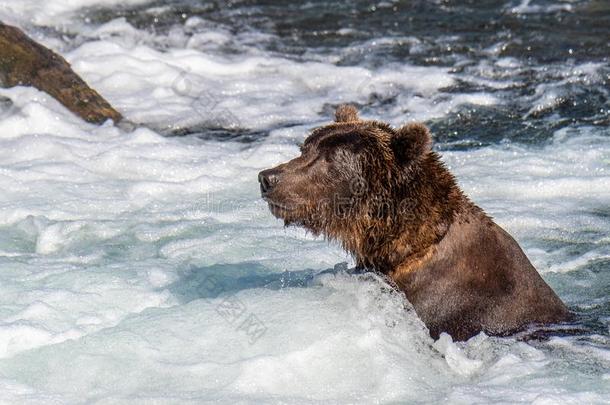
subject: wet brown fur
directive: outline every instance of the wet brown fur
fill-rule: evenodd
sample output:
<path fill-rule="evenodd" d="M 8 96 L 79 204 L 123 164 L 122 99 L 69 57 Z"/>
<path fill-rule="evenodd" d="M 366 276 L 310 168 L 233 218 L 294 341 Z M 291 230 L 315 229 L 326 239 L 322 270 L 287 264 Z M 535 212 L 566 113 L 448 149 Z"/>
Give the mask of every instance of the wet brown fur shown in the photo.
<path fill-rule="evenodd" d="M 567 308 L 538 274 L 516 242 L 463 194 L 452 175 L 441 162 L 438 154 L 431 150 L 431 137 L 427 128 L 420 124 L 408 124 L 396 130 L 383 122 L 360 120 L 355 108 L 341 105 L 336 112 L 336 122 L 314 130 L 303 145 L 301 156 L 260 174 L 268 187 L 263 194 L 275 216 L 284 219 L 286 225 L 301 225 L 313 232 L 341 242 L 344 248 L 355 256 L 358 265 L 387 275 L 406 295 L 434 338 L 447 331 L 455 340 L 464 340 L 482 331 L 500 336 L 516 331 L 531 323 L 550 323 L 565 320 L 569 315 Z"/>

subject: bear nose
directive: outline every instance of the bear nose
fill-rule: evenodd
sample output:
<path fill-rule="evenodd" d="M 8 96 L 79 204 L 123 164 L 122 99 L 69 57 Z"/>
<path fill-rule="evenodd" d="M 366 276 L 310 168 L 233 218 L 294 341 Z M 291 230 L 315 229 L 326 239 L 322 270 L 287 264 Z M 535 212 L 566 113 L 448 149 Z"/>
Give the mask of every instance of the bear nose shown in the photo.
<path fill-rule="evenodd" d="M 278 183 L 279 179 L 279 173 L 274 169 L 269 169 L 260 172 L 258 176 L 258 180 L 260 184 L 261 194 L 264 196 L 269 193 L 270 193 L 274 186 Z"/>

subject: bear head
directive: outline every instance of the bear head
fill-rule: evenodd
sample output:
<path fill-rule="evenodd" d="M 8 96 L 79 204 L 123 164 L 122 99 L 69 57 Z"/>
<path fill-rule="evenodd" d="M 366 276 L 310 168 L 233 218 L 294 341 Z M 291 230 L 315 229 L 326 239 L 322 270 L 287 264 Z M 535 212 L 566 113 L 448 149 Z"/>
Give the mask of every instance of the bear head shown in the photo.
<path fill-rule="evenodd" d="M 353 106 L 343 105 L 336 110 L 335 122 L 314 130 L 302 144 L 300 156 L 270 169 L 260 172 L 258 177 L 262 196 L 275 216 L 284 220 L 285 225 L 300 225 L 317 235 L 322 234 L 331 239 L 337 239 L 343 242 L 345 248 L 353 252 L 359 250 L 357 245 L 362 245 L 362 235 L 376 235 L 373 229 L 382 229 L 384 236 L 392 232 L 392 225 L 404 222 L 405 214 L 411 212 L 412 199 L 405 198 L 419 163 L 431 153 L 431 135 L 423 124 L 412 123 L 396 129 L 382 122 L 359 119 L 357 110 Z M 368 243 L 369 248 L 375 243 Z"/>

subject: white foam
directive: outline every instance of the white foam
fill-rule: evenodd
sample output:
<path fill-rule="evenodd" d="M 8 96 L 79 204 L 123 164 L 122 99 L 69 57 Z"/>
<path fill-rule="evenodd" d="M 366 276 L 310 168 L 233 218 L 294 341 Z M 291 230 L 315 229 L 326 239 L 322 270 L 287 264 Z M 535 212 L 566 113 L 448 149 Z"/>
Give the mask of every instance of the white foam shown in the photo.
<path fill-rule="evenodd" d="M 572 5 L 568 3 L 547 5 L 547 6 L 532 4 L 532 0 L 523 0 L 516 6 L 509 9 L 511 13 L 519 14 L 540 13 L 547 13 L 559 11 L 572 11 L 573 7 Z"/>
<path fill-rule="evenodd" d="M 18 1 L 6 1 L 0 4 L 0 18 L 6 22 L 17 23 L 25 21 L 31 22 L 37 24 L 57 24 L 64 19 L 71 17 L 74 12 L 83 8 L 95 6 L 111 6 L 117 4 L 135 4 L 144 3 L 150 0 L 50 0 L 42 2 L 35 0 L 20 0 Z"/>
<path fill-rule="evenodd" d="M 425 68 L 403 65 L 373 70 L 362 67 L 337 66 L 319 62 L 301 62 L 267 55 L 233 58 L 210 55 L 194 49 L 171 49 L 162 53 L 146 46 L 129 44 L 112 39 L 88 42 L 66 56 L 75 70 L 102 92 L 133 121 L 153 123 L 160 126 L 191 126 L 195 124 L 220 125 L 254 129 L 268 128 L 283 123 L 315 121 L 326 103 L 357 102 L 366 103 L 372 95 L 388 97 L 398 94 L 417 94 L 430 97 L 439 89 L 453 84 L 452 76 L 443 68 Z M 467 96 L 449 101 L 451 106 L 463 103 L 490 103 L 491 98 L 477 95 Z M 417 114 L 431 103 L 421 102 L 422 106 L 413 112 L 413 118 L 425 119 L 426 114 Z M 130 35 L 131 31 L 122 20 L 112 24 L 113 29 L 120 27 Z"/>

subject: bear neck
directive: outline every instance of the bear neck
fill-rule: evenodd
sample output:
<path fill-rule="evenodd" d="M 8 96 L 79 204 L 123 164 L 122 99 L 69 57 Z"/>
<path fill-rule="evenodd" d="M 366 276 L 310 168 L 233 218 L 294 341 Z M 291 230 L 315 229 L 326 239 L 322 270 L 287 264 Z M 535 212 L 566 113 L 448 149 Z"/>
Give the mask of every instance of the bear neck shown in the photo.
<path fill-rule="evenodd" d="M 436 153 L 430 152 L 405 171 L 391 189 L 387 197 L 399 210 L 389 210 L 387 216 L 370 220 L 365 224 L 356 222 L 356 228 L 349 232 L 357 238 L 349 237 L 344 245 L 356 258 L 358 266 L 387 274 L 408 263 L 425 259 L 433 246 L 440 242 L 453 222 L 457 211 L 471 204 L 458 187 L 455 179 L 442 163 Z"/>

